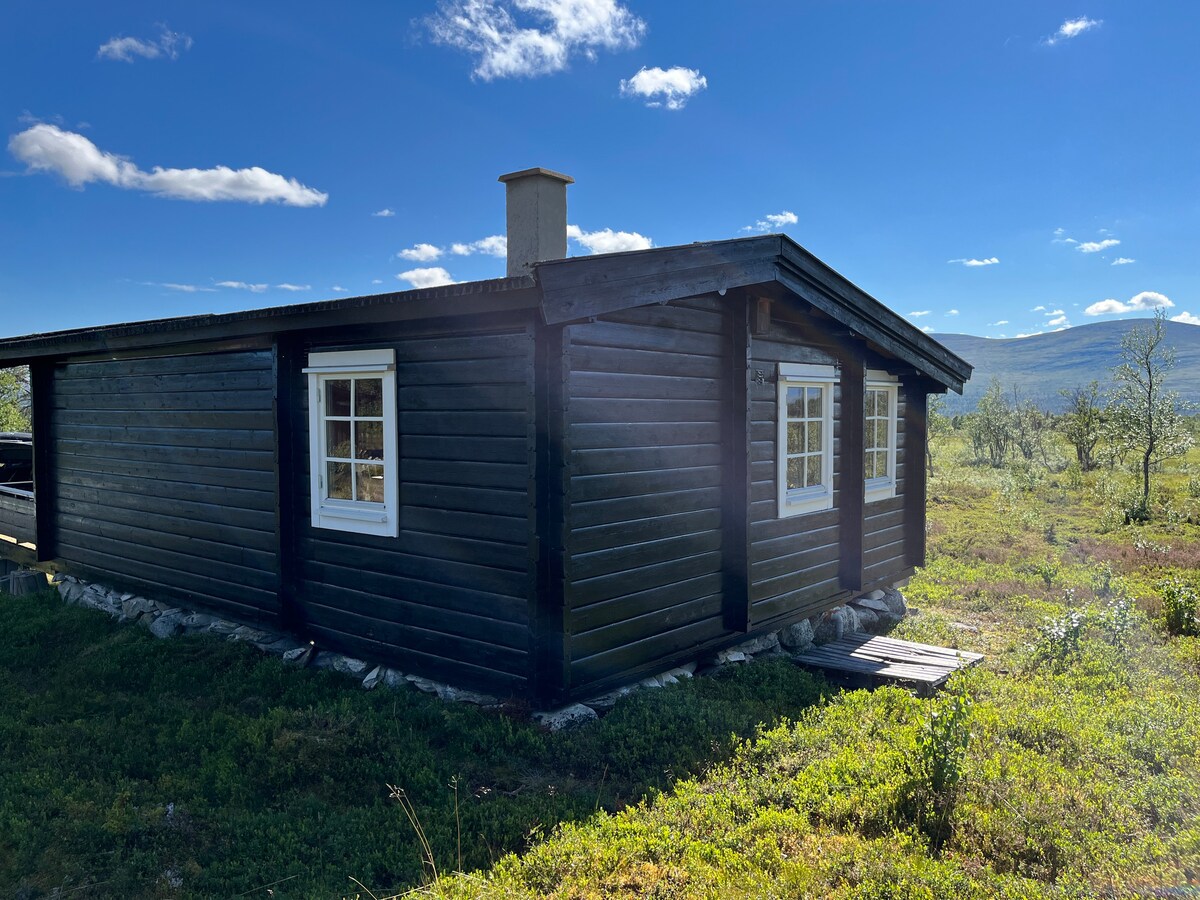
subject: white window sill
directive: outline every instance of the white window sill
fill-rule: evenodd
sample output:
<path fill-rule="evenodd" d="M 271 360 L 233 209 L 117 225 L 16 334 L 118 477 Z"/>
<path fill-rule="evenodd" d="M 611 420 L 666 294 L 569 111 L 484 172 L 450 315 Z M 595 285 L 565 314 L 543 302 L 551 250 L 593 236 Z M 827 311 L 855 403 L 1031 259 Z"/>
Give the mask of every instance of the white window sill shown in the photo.
<path fill-rule="evenodd" d="M 778 517 L 782 518 L 832 509 L 832 494 L 826 490 L 818 494 L 801 495 L 790 495 L 783 502 L 778 512 Z"/>
<path fill-rule="evenodd" d="M 876 485 L 867 484 L 864 497 L 864 502 L 877 502 L 897 497 L 895 481 L 890 481 L 884 484 Z"/>

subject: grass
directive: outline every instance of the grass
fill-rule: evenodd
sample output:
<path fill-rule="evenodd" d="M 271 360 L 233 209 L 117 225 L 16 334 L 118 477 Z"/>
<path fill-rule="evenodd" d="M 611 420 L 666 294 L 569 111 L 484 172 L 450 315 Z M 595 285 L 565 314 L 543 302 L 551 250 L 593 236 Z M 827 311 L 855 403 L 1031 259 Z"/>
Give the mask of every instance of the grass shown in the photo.
<path fill-rule="evenodd" d="M 417 885 L 429 897 L 627 897 L 1044 898 L 1131 897 L 1200 883 L 1200 637 L 1168 635 L 1159 586 L 1169 576 L 1192 577 L 1200 546 L 1192 483 L 1200 466 L 1197 453 L 1162 475 L 1155 523 L 1133 530 L 1115 521 L 1124 476 L 970 467 L 953 439 L 939 450 L 930 493 L 929 562 L 905 592 L 920 614 L 904 621 L 895 636 L 984 652 L 988 660 L 931 702 L 895 689 L 839 693 L 784 661 L 766 662 L 627 698 L 600 722 L 558 736 L 539 733 L 518 711 L 488 712 L 407 692 L 362 692 L 331 673 L 290 670 L 246 647 L 189 638 L 165 642 L 46 597 L 0 601 L 0 894 L 29 897 L 92 886 L 71 896 L 260 896 L 335 897 L 358 893 L 352 875 L 379 897 Z M 403 789 L 404 804 L 389 796 L 388 784 Z"/>
<path fill-rule="evenodd" d="M 60 889 L 82 896 L 267 896 L 261 887 L 276 882 L 274 897 L 340 897 L 351 887 L 350 874 L 381 889 L 399 889 L 424 879 L 423 854 L 401 806 L 389 798 L 388 784 L 402 786 L 418 813 L 439 866 L 452 869 L 460 865 L 477 869 L 548 834 L 558 822 L 582 820 L 599 809 L 615 811 L 729 755 L 737 737 L 752 735 L 758 723 L 798 715 L 827 691 L 823 683 L 785 663 L 746 667 L 716 678 L 641 693 L 588 729 L 556 735 L 543 734 L 517 710 L 501 713 L 441 702 L 414 691 L 364 691 L 334 673 L 293 670 L 247 647 L 193 637 L 158 642 L 141 629 L 114 624 L 103 614 L 66 606 L 51 595 L 0 599 L 0 857 L 0 896 L 36 897 Z"/>

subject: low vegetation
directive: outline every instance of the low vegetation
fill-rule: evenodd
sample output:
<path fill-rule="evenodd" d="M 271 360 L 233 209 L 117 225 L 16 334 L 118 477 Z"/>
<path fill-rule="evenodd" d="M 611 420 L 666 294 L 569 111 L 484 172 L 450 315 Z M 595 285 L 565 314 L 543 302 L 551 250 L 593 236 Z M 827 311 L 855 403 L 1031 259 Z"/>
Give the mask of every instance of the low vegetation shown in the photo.
<path fill-rule="evenodd" d="M 602 721 L 559 735 L 543 734 L 516 708 L 494 711 L 441 703 L 415 692 L 363 692 L 333 673 L 293 670 L 250 649 L 199 638 L 163 641 L 46 596 L 0 599 L 0 894 L 7 896 L 368 896 L 352 876 L 380 897 L 415 887 L 429 897 L 625 897 L 1052 898 L 1154 896 L 1162 889 L 1200 883 L 1200 450 L 1157 467 L 1145 522 L 1129 526 L 1124 505 L 1141 502 L 1141 470 L 1081 471 L 1066 444 L 1051 446 L 1048 464 L 1010 457 L 998 468 L 975 464 L 968 436 L 948 428 L 936 442 L 930 495 L 929 562 L 905 591 L 916 612 L 895 636 L 983 652 L 988 659 L 933 700 L 919 700 L 899 689 L 839 692 L 785 660 L 766 661 L 625 699 Z"/>

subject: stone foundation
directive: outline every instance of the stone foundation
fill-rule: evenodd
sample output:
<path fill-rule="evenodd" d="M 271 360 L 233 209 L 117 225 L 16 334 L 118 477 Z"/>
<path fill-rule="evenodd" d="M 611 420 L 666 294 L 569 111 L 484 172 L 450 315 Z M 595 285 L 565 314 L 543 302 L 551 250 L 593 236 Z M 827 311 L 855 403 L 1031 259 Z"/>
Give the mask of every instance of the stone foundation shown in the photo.
<path fill-rule="evenodd" d="M 261 651 L 281 657 L 288 664 L 328 669 L 358 680 L 364 689 L 412 687 L 450 702 L 469 702 L 485 707 L 498 707 L 503 702 L 499 698 L 463 689 L 326 650 L 277 633 L 236 623 L 61 575 L 55 578 L 56 589 L 67 604 L 100 610 L 122 622 L 137 623 L 159 638 L 201 633 L 219 639 L 250 644 Z M 633 691 L 660 688 L 694 676 L 708 675 L 726 666 L 750 663 L 754 658 L 799 654 L 812 647 L 858 632 L 880 633 L 887 630 L 903 619 L 909 609 L 899 589 L 876 590 L 828 611 L 672 669 L 565 707 L 533 713 L 533 719 L 551 730 L 571 727 L 596 719 Z"/>

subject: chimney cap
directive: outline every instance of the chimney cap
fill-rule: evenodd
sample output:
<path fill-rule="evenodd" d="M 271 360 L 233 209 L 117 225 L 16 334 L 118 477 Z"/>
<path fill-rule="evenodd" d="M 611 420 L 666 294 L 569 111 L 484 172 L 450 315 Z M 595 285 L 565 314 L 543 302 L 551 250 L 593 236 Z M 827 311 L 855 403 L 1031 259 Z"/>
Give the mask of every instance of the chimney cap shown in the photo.
<path fill-rule="evenodd" d="M 559 180 L 566 184 L 576 183 L 574 179 L 567 175 L 541 167 L 534 167 L 506 174 L 499 176 L 498 181 L 504 183 L 531 176 L 543 176 Z"/>

